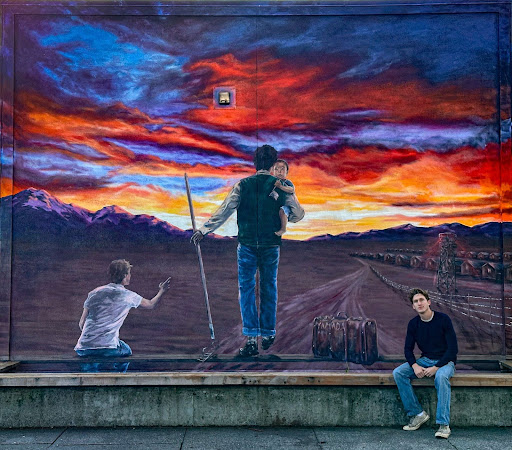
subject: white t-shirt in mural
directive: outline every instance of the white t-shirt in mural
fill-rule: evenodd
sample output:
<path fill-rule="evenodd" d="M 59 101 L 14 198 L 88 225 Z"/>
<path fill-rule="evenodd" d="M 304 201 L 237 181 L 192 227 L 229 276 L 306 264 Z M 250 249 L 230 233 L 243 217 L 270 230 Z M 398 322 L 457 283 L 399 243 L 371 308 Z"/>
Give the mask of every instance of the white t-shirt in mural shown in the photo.
<path fill-rule="evenodd" d="M 75 350 L 81 350 L 107 348 L 116 348 L 119 344 L 119 331 L 131 308 L 136 308 L 140 305 L 142 298 L 140 295 L 127 289 L 121 284 L 109 283 L 111 284 L 99 287 L 90 292 L 84 304 L 84 308 L 88 308 L 88 314 L 83 327 L 81 335 L 75 347 Z"/>

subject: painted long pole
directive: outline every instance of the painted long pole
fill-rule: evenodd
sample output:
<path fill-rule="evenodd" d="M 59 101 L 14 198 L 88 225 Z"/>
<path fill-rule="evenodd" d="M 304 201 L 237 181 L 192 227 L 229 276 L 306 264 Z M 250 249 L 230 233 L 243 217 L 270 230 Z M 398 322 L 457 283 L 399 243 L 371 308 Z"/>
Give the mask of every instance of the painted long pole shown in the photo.
<path fill-rule="evenodd" d="M 200 272 L 204 295 L 209 325 L 211 339 L 214 341 L 215 340 L 215 336 L 208 295 L 205 275 L 201 251 L 200 244 L 199 243 L 195 244 L 198 257 L 199 263 Z M 184 175 L 189 206 L 192 224 L 193 232 L 196 232 L 196 225 L 194 212 L 192 200 L 191 195 L 190 187 L 187 174 L 185 173 Z"/>

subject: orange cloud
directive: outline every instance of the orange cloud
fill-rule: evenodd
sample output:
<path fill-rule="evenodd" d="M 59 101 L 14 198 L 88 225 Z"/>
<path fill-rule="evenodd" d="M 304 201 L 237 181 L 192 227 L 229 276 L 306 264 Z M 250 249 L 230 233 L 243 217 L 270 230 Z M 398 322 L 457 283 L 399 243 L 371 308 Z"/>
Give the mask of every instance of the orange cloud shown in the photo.
<path fill-rule="evenodd" d="M 501 170 L 500 163 L 500 152 L 498 144 L 491 144 L 482 149 L 470 147 L 464 147 L 442 153 L 433 151 L 419 152 L 409 149 L 391 149 L 367 147 L 358 150 L 344 147 L 330 153 L 308 153 L 304 155 L 297 153 L 287 153 L 283 155 L 289 162 L 291 174 L 306 167 L 318 169 L 318 181 L 311 181 L 310 187 L 320 187 L 326 185 L 319 174 L 325 174 L 339 178 L 342 182 L 350 185 L 367 187 L 374 185 L 385 176 L 400 183 L 400 190 L 405 186 L 424 185 L 426 177 L 431 177 L 430 185 L 437 179 L 443 179 L 449 174 L 450 180 L 443 180 L 447 183 L 446 187 L 448 191 L 451 185 L 489 187 L 495 190 L 499 184 Z M 416 167 L 421 167 L 420 171 L 412 169 Z"/>
<path fill-rule="evenodd" d="M 342 147 L 338 151 L 331 153 L 310 153 L 303 156 L 299 154 L 288 153 L 282 156 L 292 162 L 299 161 L 301 165 L 305 165 L 318 168 L 324 173 L 337 176 L 347 183 L 366 184 L 376 180 L 389 168 L 413 162 L 421 158 L 421 154 L 414 150 L 408 149 L 395 149 L 389 150 L 384 148 L 368 147 L 357 149 Z"/>
<path fill-rule="evenodd" d="M 484 149 L 464 148 L 441 154 L 432 151 L 421 153 L 405 150 L 364 149 L 359 152 L 353 149 L 344 149 L 330 155 L 297 155 L 290 162 L 289 178 L 294 182 L 297 195 L 307 212 L 305 221 L 289 226 L 295 236 L 301 237 L 327 233 L 335 234 L 351 231 L 364 231 L 374 228 L 385 228 L 411 222 L 419 226 L 428 226 L 455 221 L 469 225 L 500 220 L 500 192 L 499 177 L 495 176 L 499 168 L 498 147 L 492 143 Z M 209 194 L 203 206 L 208 213 L 212 213 L 230 189 L 231 185 Z"/>
<path fill-rule="evenodd" d="M 390 70 L 369 80 L 351 80 L 338 78 L 343 69 L 342 62 L 328 62 L 301 65 L 274 58 L 268 53 L 260 53 L 242 61 L 230 54 L 192 64 L 187 69 L 196 76 L 203 79 L 204 89 L 194 98 L 207 108 L 187 112 L 189 119 L 232 130 L 253 131 L 257 129 L 280 129 L 292 127 L 326 127 L 336 111 L 359 110 L 376 110 L 381 112 L 380 120 L 395 121 L 431 120 L 450 121 L 468 120 L 477 117 L 489 120 L 496 116 L 496 90 L 471 87 L 462 80 L 456 84 L 433 85 L 419 78 L 414 69 L 403 68 Z M 220 85 L 234 86 L 237 90 L 237 110 L 217 110 L 213 108 L 212 99 L 213 88 Z"/>
<path fill-rule="evenodd" d="M 96 211 L 108 205 L 116 205 L 128 210 L 132 210 L 145 211 L 149 214 L 157 214 L 161 212 L 178 212 L 184 214 L 188 214 L 188 204 L 185 195 L 175 196 L 155 185 L 140 186 L 133 183 L 125 183 L 120 185 L 105 187 L 97 189 L 62 192 L 57 195 L 62 201 L 75 204 L 92 211 Z"/>
<path fill-rule="evenodd" d="M 18 189 L 14 186 L 11 178 L 9 178 L 2 174 L 3 175 L 0 180 L 1 184 L 0 185 L 0 197 L 3 197 L 11 195 L 16 193 L 22 190 L 23 189 Z"/>
<path fill-rule="evenodd" d="M 211 166 L 204 164 L 198 164 L 192 165 L 158 160 L 153 162 L 145 161 L 140 161 L 133 163 L 128 166 L 112 171 L 112 175 L 123 174 L 143 175 L 154 176 L 182 176 L 185 172 L 194 177 L 213 177 L 227 179 L 248 176 L 254 173 L 254 169 L 248 165 L 235 164 L 218 167 Z"/>
<path fill-rule="evenodd" d="M 105 159 L 102 163 L 113 162 L 121 164 L 133 162 L 137 157 L 132 151 L 109 142 L 108 139 L 117 139 L 135 142 L 144 142 L 168 146 L 177 146 L 186 148 L 199 149 L 217 154 L 246 159 L 246 155 L 215 139 L 190 130 L 182 126 L 165 126 L 157 131 L 149 131 L 144 125 L 157 124 L 163 124 L 161 120 L 153 120 L 136 109 L 131 109 L 117 105 L 114 111 L 107 109 L 100 109 L 96 111 L 88 107 L 79 108 L 71 111 L 66 111 L 58 105 L 36 94 L 20 94 L 20 105 L 16 123 L 15 138 L 19 140 L 33 140 L 39 138 L 49 138 L 71 144 L 80 144 L 85 145 L 97 151 L 102 157 L 89 159 Z M 119 117 L 115 116 L 115 111 L 119 111 Z"/>
<path fill-rule="evenodd" d="M 498 147 L 492 143 L 484 149 L 464 148 L 443 154 L 432 152 L 418 153 L 410 159 L 407 151 L 389 152 L 390 158 L 386 160 L 386 151 L 364 150 L 358 155 L 351 149 L 324 156 L 315 164 L 313 154 L 290 162 L 290 178 L 296 186 L 297 194 L 308 213 L 304 222 L 292 226 L 299 235 L 310 234 L 338 233 L 390 227 L 410 222 L 421 227 L 456 221 L 470 226 L 489 221 L 501 220 L 500 207 L 505 210 L 504 219 L 508 218 L 510 209 L 502 200 L 507 197 L 500 188 Z M 353 170 L 342 171 L 345 164 L 360 168 L 362 172 L 368 164 L 372 176 Z M 381 167 L 372 172 L 371 167 Z"/>
<path fill-rule="evenodd" d="M 428 226 L 450 221 L 457 221 L 469 225 L 511 217 L 510 164 L 497 144 L 490 144 L 482 149 L 466 147 L 442 153 L 432 151 L 420 152 L 410 149 L 360 148 L 340 147 L 329 152 L 285 155 L 290 163 L 290 177 L 307 212 L 306 219 L 302 223 L 290 225 L 290 236 L 303 237 L 326 233 L 334 234 L 400 225 L 406 222 Z M 214 211 L 235 180 L 255 173 L 251 163 L 214 167 L 203 164 L 182 164 L 166 161 L 154 155 L 138 155 L 128 149 L 109 142 L 108 138 L 132 142 L 143 142 L 166 146 L 175 145 L 243 159 L 247 157 L 221 141 L 183 127 L 166 126 L 156 131 L 148 131 L 144 125 L 161 123 L 122 105 L 97 111 L 91 107 L 69 111 L 35 94 L 20 96 L 20 111 L 17 115 L 16 138 L 31 145 L 18 147 L 18 151 L 27 152 L 60 153 L 77 159 L 117 167 L 110 173 L 156 176 L 182 176 L 185 171 L 192 177 L 216 177 L 226 180 L 225 187 L 195 200 L 199 215 Z M 192 118 L 228 128 L 249 130 L 257 123 L 270 127 L 292 126 L 298 124 L 320 125 L 337 108 L 348 107 L 339 100 L 368 102 L 372 95 L 382 95 L 381 105 L 387 101 L 394 118 L 414 118 L 413 114 L 431 114 L 437 108 L 437 117 L 442 117 L 442 108 L 452 109 L 454 117 L 461 117 L 472 108 L 460 101 L 460 90 L 453 96 L 448 95 L 450 88 L 424 86 L 419 82 L 409 82 L 416 94 L 423 92 L 428 98 L 436 93 L 445 95 L 445 100 L 432 103 L 428 99 L 415 101 L 414 108 L 402 99 L 391 82 L 386 92 L 382 86 L 371 91 L 370 82 L 359 82 L 368 90 L 350 94 L 352 87 L 333 93 L 331 88 L 337 87 L 332 68 L 322 75 L 316 66 L 299 71 L 271 58 L 261 62 L 259 78 L 250 72 L 251 60 L 241 62 L 232 57 L 215 65 L 211 62 L 198 63 L 190 69 L 202 72 L 217 85 L 240 79 L 251 92 L 247 97 L 237 91 L 237 110 L 197 110 L 189 112 Z M 53 193 L 63 200 L 94 210 L 115 203 L 127 210 L 188 216 L 188 209 L 185 194 L 173 195 L 152 184 L 141 186 L 131 183 L 121 185 L 88 187 L 69 186 Z M 98 152 L 97 156 L 79 155 L 53 144 L 39 145 L 33 142 L 50 136 L 54 141 L 87 145 Z M 262 105 L 256 121 L 254 89 L 255 82 L 268 93 L 257 101 Z M 315 95 L 325 95 L 326 103 L 303 107 L 301 102 L 312 103 Z M 491 113 L 485 95 L 480 99 L 481 117 Z M 2 195 L 9 195 L 10 181 L 2 178 Z M 14 192 L 30 186 L 18 182 L 14 187 Z M 211 94 L 204 95 L 203 103 L 211 102 Z M 237 121 L 240 110 L 244 119 Z M 468 102 L 476 101 L 470 94 Z M 310 92 L 304 86 L 313 86 Z M 283 95 L 287 101 L 278 100 Z M 234 67 L 223 67 L 229 63 Z"/>

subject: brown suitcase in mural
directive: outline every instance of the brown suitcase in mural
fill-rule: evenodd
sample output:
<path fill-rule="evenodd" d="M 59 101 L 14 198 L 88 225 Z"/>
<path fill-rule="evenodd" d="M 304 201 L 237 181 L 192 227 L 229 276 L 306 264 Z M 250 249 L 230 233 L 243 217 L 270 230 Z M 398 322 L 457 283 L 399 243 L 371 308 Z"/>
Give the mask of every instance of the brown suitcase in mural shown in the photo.
<path fill-rule="evenodd" d="M 314 319 L 313 327 L 313 331 L 312 348 L 314 356 L 319 357 L 326 357 L 330 356 L 329 349 L 330 349 L 329 342 L 331 324 L 333 319 L 331 316 L 319 316 Z"/>
<path fill-rule="evenodd" d="M 341 361 L 347 361 L 347 316 L 343 313 L 338 313 L 338 315 L 332 319 L 330 333 L 330 337 L 329 341 L 330 347 L 330 354 L 333 359 Z"/>
<path fill-rule="evenodd" d="M 377 325 L 375 320 L 360 318 L 351 318 L 347 319 L 347 360 L 357 364 L 370 365 L 377 361 L 378 357 L 377 334 Z"/>

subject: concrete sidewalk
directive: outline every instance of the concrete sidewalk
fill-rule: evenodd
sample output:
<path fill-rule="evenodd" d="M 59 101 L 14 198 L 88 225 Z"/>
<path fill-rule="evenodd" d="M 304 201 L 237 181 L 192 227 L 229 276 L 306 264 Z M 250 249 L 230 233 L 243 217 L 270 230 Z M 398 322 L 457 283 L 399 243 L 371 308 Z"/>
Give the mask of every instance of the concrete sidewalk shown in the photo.
<path fill-rule="evenodd" d="M 434 438 L 435 429 L 425 427 L 413 432 L 406 432 L 396 428 L 302 428 L 216 427 L 192 428 L 188 427 L 150 428 L 131 428 L 69 428 L 37 429 L 0 429 L 0 450 L 38 450 L 51 448 L 100 450 L 165 449 L 179 450 L 194 449 L 221 450 L 228 449 L 284 449 L 330 449 L 401 450 L 442 449 L 501 450 L 512 449 L 512 428 L 460 428 L 452 430 L 452 436 L 447 440 Z"/>

